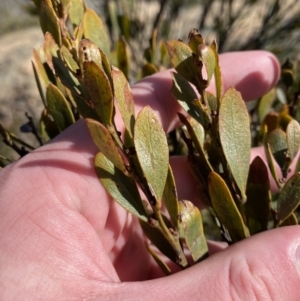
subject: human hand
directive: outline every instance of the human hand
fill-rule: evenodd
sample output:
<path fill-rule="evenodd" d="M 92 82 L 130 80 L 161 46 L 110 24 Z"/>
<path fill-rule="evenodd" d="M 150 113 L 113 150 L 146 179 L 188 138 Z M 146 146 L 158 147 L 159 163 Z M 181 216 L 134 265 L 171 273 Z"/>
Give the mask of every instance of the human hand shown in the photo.
<path fill-rule="evenodd" d="M 99 182 L 95 174 L 93 160 L 97 150 L 90 136 L 84 121 L 80 120 L 55 139 L 0 172 L 0 300 L 188 300 L 298 300 L 300 280 L 300 239 L 298 227 L 287 227 L 266 232 L 252 237 L 223 250 L 218 245 L 214 251 L 219 251 L 204 261 L 188 269 L 167 277 L 156 278 L 162 276 L 158 268 L 145 249 L 143 235 L 137 220 L 111 199 Z M 253 99 L 267 92 L 278 81 L 279 67 L 275 58 L 267 52 L 245 52 L 220 55 L 220 60 L 225 90 L 232 85 L 240 90 L 245 100 Z M 170 94 L 171 81 L 168 70 L 145 79 L 133 87 L 137 112 L 148 103 L 157 112 L 166 131 L 173 129 L 177 124 L 176 112 L 181 110 Z M 185 166 L 185 158 L 175 158 L 174 170 L 180 198 L 200 202 L 196 199 L 195 182 Z M 210 90 L 214 91 L 212 83 Z"/>

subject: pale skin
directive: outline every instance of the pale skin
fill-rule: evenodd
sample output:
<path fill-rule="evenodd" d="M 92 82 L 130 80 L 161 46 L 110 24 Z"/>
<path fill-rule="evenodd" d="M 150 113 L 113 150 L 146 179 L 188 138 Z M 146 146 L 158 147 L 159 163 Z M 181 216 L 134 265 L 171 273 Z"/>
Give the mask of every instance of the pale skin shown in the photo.
<path fill-rule="evenodd" d="M 299 300 L 300 274 L 300 228 L 296 226 L 273 230 L 249 238 L 228 248 L 215 244 L 212 256 L 197 265 L 168 277 L 164 277 L 145 249 L 143 236 L 136 219 L 129 214 L 110 198 L 96 177 L 93 165 L 93 159 L 97 150 L 82 119 L 45 146 L 38 149 L 0 172 L 0 300 L 227 300 Z M 240 91 L 246 101 L 263 95 L 278 81 L 279 67 L 277 60 L 268 52 L 253 52 L 221 54 L 220 60 L 224 82 L 224 90 L 233 85 Z M 158 114 L 165 130 L 169 131 L 179 124 L 175 114 L 180 109 L 170 94 L 170 70 L 145 79 L 132 87 L 137 112 L 148 103 Z M 197 200 L 194 180 L 188 171 L 185 158 L 172 159 L 180 198 L 191 200 L 200 205 L 202 200 Z M 262 149 L 254 149 L 253 154 L 263 155 Z M 122 126 L 118 116 L 115 123 Z M 210 90 L 215 91 L 212 83 Z"/>

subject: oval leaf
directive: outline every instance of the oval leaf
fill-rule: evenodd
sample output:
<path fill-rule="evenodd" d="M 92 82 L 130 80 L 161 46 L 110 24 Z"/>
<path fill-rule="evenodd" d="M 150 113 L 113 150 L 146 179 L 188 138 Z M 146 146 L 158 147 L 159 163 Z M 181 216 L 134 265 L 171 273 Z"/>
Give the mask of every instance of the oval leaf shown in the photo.
<path fill-rule="evenodd" d="M 101 183 L 112 197 L 125 209 L 140 219 L 146 222 L 148 220 L 146 212 L 139 193 L 135 183 L 132 178 L 127 177 L 123 172 L 116 168 L 112 162 L 107 159 L 103 153 L 99 152 L 95 158 L 95 167 L 97 175 Z"/>
<path fill-rule="evenodd" d="M 73 91 L 68 92 L 70 99 L 71 97 L 76 104 L 76 107 L 80 114 L 83 118 L 89 118 L 101 121 L 99 117 L 93 108 L 90 107 L 85 99 L 80 95 Z"/>
<path fill-rule="evenodd" d="M 249 236 L 249 231 L 245 225 L 243 221 L 242 217 L 236 205 L 226 184 L 224 180 L 215 172 L 211 172 L 208 177 L 208 187 L 210 196 L 213 207 L 219 220 L 224 226 L 228 231 L 233 242 L 239 241 Z"/>
<path fill-rule="evenodd" d="M 102 67 L 110 82 L 112 88 L 113 86 L 113 81 L 111 71 L 112 73 L 112 67 L 109 61 L 107 56 L 105 54 L 101 49 L 99 49 L 100 51 L 102 63 Z"/>
<path fill-rule="evenodd" d="M 130 62 L 130 58 L 128 52 L 128 46 L 124 37 L 122 37 L 118 40 L 117 44 L 116 49 L 118 66 L 120 70 L 122 70 L 127 79 L 129 76 Z"/>
<path fill-rule="evenodd" d="M 75 25 L 79 25 L 83 17 L 84 13 L 84 4 L 83 0 L 70 0 L 69 16 L 72 24 Z"/>
<path fill-rule="evenodd" d="M 171 219 L 176 230 L 178 228 L 178 224 L 179 204 L 175 181 L 171 167 L 172 166 L 169 166 L 168 171 L 168 173 L 164 190 L 163 195 L 163 197 L 164 203 L 167 209 Z"/>
<path fill-rule="evenodd" d="M 299 150 L 300 146 L 300 127 L 299 123 L 295 120 L 291 120 L 293 121 L 290 121 L 287 127 L 286 133 L 287 137 L 287 144 L 290 157 L 291 161 L 295 158 Z"/>
<path fill-rule="evenodd" d="M 83 29 L 85 38 L 89 39 L 97 45 L 104 52 L 106 56 L 110 56 L 110 47 L 111 43 L 108 35 L 106 27 L 102 21 L 96 13 L 91 9 L 87 9 L 84 14 L 83 21 Z"/>
<path fill-rule="evenodd" d="M 142 78 L 144 78 L 144 77 L 152 75 L 158 72 L 158 70 L 154 64 L 147 62 L 144 66 L 143 64 L 142 71 Z"/>
<path fill-rule="evenodd" d="M 277 174 L 276 167 L 275 168 L 276 163 L 274 158 L 269 144 L 267 140 L 267 126 L 264 126 L 263 129 L 263 139 L 265 156 L 266 156 L 269 169 L 273 178 L 275 181 L 278 188 L 281 189 L 281 183 L 279 182 L 279 178 Z"/>
<path fill-rule="evenodd" d="M 117 102 L 118 107 L 126 128 L 131 138 L 133 138 L 133 132 L 135 119 L 134 102 L 132 93 L 128 82 L 122 71 L 115 67 L 112 67 L 112 75 L 114 88 L 114 92 Z"/>
<path fill-rule="evenodd" d="M 44 92 L 40 79 L 40 77 L 46 76 L 46 79 L 48 82 L 46 86 L 49 84 L 49 81 L 47 77 L 46 73 L 42 65 L 38 65 L 38 62 L 37 64 L 37 68 L 34 62 L 32 60 L 32 66 L 34 74 L 34 75 L 38 89 L 40 96 L 44 105 L 45 106 L 46 106 L 46 102 L 44 94 Z M 39 69 L 39 70 L 37 69 L 38 67 Z M 42 67 L 43 69 L 41 69 Z"/>
<path fill-rule="evenodd" d="M 224 154 L 236 183 L 242 194 L 242 199 L 246 199 L 245 193 L 250 160 L 251 140 L 249 117 L 247 109 L 240 93 L 233 88 L 229 88 L 223 97 L 221 102 L 219 114 L 219 130 L 221 143 Z"/>
<path fill-rule="evenodd" d="M 200 48 L 203 46 L 205 46 L 205 43 L 203 38 L 199 30 L 197 29 L 193 29 L 189 32 L 188 39 L 189 37 L 189 42 L 188 44 L 191 49 L 193 52 L 194 53 L 198 55 L 200 54 Z"/>
<path fill-rule="evenodd" d="M 211 93 L 207 91 L 206 90 L 207 102 L 208 104 L 211 112 L 218 112 L 219 108 L 220 99 L 219 101 L 216 96 Z"/>
<path fill-rule="evenodd" d="M 189 82 L 179 74 L 175 72 L 171 74 L 173 80 L 173 84 L 171 90 L 173 94 L 179 103 L 184 109 L 187 113 L 199 122 L 204 128 L 208 127 L 210 123 L 210 119 L 206 111 L 201 108 L 201 106 L 196 105 L 195 102 L 198 98 L 197 94 Z"/>
<path fill-rule="evenodd" d="M 75 120 L 73 114 L 67 101 L 62 93 L 56 86 L 51 83 L 50 83 L 47 88 L 46 92 L 47 108 L 52 116 L 60 132 L 64 130 L 69 126 L 75 122 Z"/>
<path fill-rule="evenodd" d="M 270 112 L 274 101 L 276 96 L 276 92 L 275 87 L 268 92 L 268 93 L 261 97 L 258 108 L 258 116 L 261 123 L 263 122 L 265 118 Z"/>
<path fill-rule="evenodd" d="M 282 170 L 284 168 L 287 161 L 286 162 L 287 148 L 287 140 L 286 133 L 282 130 L 278 128 L 274 130 L 267 134 L 267 141 L 270 147 L 271 152 L 279 166 L 280 166 Z"/>
<path fill-rule="evenodd" d="M 52 4 L 51 0 L 43 0 L 41 3 L 39 14 L 40 19 L 40 23 L 43 33 L 46 34 L 46 32 L 50 32 L 52 35 L 57 44 L 60 46 L 62 45 L 61 33 L 59 20 L 57 17 Z"/>
<path fill-rule="evenodd" d="M 33 51 L 33 55 L 34 61 L 36 68 L 36 70 L 39 76 L 43 81 L 43 85 L 44 84 L 46 88 L 50 82 L 49 78 L 46 71 L 43 63 L 39 55 L 35 49 Z"/>
<path fill-rule="evenodd" d="M 60 51 L 61 56 L 65 62 L 70 70 L 75 74 L 79 68 L 78 64 L 77 63 L 73 58 L 73 56 L 67 47 L 63 45 L 60 50 Z"/>
<path fill-rule="evenodd" d="M 292 213 L 280 224 L 280 228 L 281 227 L 289 226 L 298 225 L 298 221 L 297 216 L 293 213 Z"/>
<path fill-rule="evenodd" d="M 79 44 L 78 47 L 78 53 L 80 64 L 80 68 L 83 73 L 83 65 L 85 61 L 94 61 L 101 69 L 102 67 L 102 58 L 101 53 L 99 48 L 96 44 L 91 41 L 87 39 L 82 39 Z"/>
<path fill-rule="evenodd" d="M 219 59 L 217 45 L 216 41 L 214 40 L 211 46 L 215 56 L 215 62 L 216 60 L 215 67 L 215 73 L 214 71 L 216 90 L 216 95 L 218 106 L 219 107 L 220 105 L 222 93 L 222 83 L 221 70 L 219 62 Z"/>
<path fill-rule="evenodd" d="M 102 153 L 119 169 L 124 172 L 125 170 L 124 164 L 119 152 L 113 139 L 109 131 L 100 123 L 94 120 L 90 119 L 86 119 L 87 125 L 94 142 Z"/>
<path fill-rule="evenodd" d="M 91 98 L 90 106 L 95 109 L 103 124 L 106 125 L 111 125 L 113 116 L 113 109 L 114 105 L 113 100 L 113 94 L 109 79 L 108 78 L 105 73 L 95 62 L 91 61 L 92 62 L 84 62 L 84 81 L 89 91 Z"/>
<path fill-rule="evenodd" d="M 44 142 L 46 142 L 55 137 L 59 134 L 59 130 L 58 130 L 57 126 L 53 120 L 53 119 L 48 113 L 46 109 L 44 109 L 41 116 L 39 124 L 40 131 L 41 133 L 41 137 Z"/>
<path fill-rule="evenodd" d="M 271 199 L 270 186 L 268 174 L 268 170 L 264 162 L 258 155 L 251 163 L 250 168 L 246 192 L 247 196 L 247 201 L 245 204 L 245 213 L 248 227 L 251 234 L 255 234 L 267 230 L 271 205 Z"/>
<path fill-rule="evenodd" d="M 199 47 L 200 55 L 200 57 L 205 67 L 207 75 L 207 85 L 209 84 L 215 71 L 216 65 L 216 59 L 214 50 L 210 47 L 206 45 L 203 45 Z"/>
<path fill-rule="evenodd" d="M 158 118 L 148 105 L 141 110 L 136 121 L 134 131 L 134 142 L 138 159 L 144 175 L 147 181 L 151 185 L 157 201 L 159 203 L 162 197 L 168 172 L 169 161 L 168 158 L 169 151 L 166 136 Z"/>
<path fill-rule="evenodd" d="M 185 240 L 188 247 L 191 253 L 192 257 L 195 262 L 199 260 L 208 254 L 208 248 L 205 237 L 203 227 L 201 214 L 198 208 L 194 206 L 192 202 L 185 200 L 180 203 L 180 226 L 183 231 Z"/>
<path fill-rule="evenodd" d="M 199 165 L 198 167 L 204 177 L 205 178 L 206 178 L 209 172 L 214 170 L 213 169 L 210 163 L 207 155 L 204 149 L 204 143 L 205 133 L 203 127 L 192 118 L 186 118 L 183 114 L 179 113 L 178 114 L 179 118 L 181 122 L 185 125 L 190 136 L 192 140 L 196 150 L 199 155 L 197 164 Z"/>
<path fill-rule="evenodd" d="M 280 192 L 277 202 L 277 216 L 279 223 L 283 222 L 284 220 L 290 216 L 299 205 L 300 201 L 300 174 L 298 173 L 296 174 L 295 174 L 289 179 Z"/>
<path fill-rule="evenodd" d="M 169 242 L 164 233 L 160 227 L 158 222 L 156 221 L 158 220 L 151 220 L 151 223 L 140 220 L 140 223 L 143 230 L 146 235 L 153 244 L 165 255 L 174 262 L 177 262 L 178 258 L 178 256 L 172 246 Z"/>
<path fill-rule="evenodd" d="M 165 275 L 169 275 L 171 274 L 171 270 L 168 266 L 158 255 L 155 251 L 151 249 L 149 245 L 146 242 L 145 244 L 146 248 L 149 253 L 153 258 L 158 265 L 165 274 Z"/>
<path fill-rule="evenodd" d="M 187 80 L 193 83 L 194 83 L 195 79 L 195 75 L 199 73 L 199 70 L 196 65 L 193 59 L 192 52 L 192 51 L 189 46 L 184 43 L 180 41 L 173 40 L 167 42 L 167 47 L 169 54 L 171 62 L 171 63 L 178 73 Z"/>

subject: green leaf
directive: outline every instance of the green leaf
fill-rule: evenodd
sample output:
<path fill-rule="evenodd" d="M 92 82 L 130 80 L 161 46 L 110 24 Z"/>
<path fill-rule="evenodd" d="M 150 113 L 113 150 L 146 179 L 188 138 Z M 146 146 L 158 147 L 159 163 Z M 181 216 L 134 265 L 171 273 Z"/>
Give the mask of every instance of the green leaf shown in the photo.
<path fill-rule="evenodd" d="M 297 100 L 296 108 L 294 110 L 293 114 L 295 119 L 299 122 L 300 122 L 300 99 Z"/>
<path fill-rule="evenodd" d="M 191 253 L 192 257 L 195 262 L 202 258 L 208 254 L 208 248 L 205 237 L 203 227 L 201 214 L 198 208 L 194 206 L 192 202 L 184 200 L 180 204 L 180 225 L 183 231 L 186 243 Z"/>
<path fill-rule="evenodd" d="M 299 123 L 296 120 L 292 119 L 294 120 L 290 121 L 287 127 L 286 133 L 287 137 L 287 142 L 288 150 L 291 161 L 295 158 L 299 150 L 300 146 L 300 127 Z"/>
<path fill-rule="evenodd" d="M 194 119 L 191 117 L 189 117 L 187 118 L 192 128 L 196 138 L 197 142 L 202 148 L 204 151 L 205 135 L 206 135 L 204 130 L 203 126 Z"/>
<path fill-rule="evenodd" d="M 110 49 L 111 43 L 108 35 L 106 26 L 96 13 L 91 9 L 87 9 L 84 14 L 83 19 L 83 29 L 85 38 L 89 39 L 90 40 L 94 43 L 104 52 L 106 56 L 110 56 Z"/>
<path fill-rule="evenodd" d="M 32 0 L 32 3 L 33 1 L 37 9 L 37 11 L 39 11 L 41 4 L 42 0 Z"/>
<path fill-rule="evenodd" d="M 73 33 L 72 39 L 73 38 L 77 41 L 79 41 L 83 39 L 83 30 L 82 23 L 81 23 L 76 27 L 74 28 Z"/>
<path fill-rule="evenodd" d="M 112 71 L 112 67 L 107 57 L 104 52 L 100 49 L 98 50 L 100 50 L 102 67 L 110 82 L 111 86 L 112 87 L 113 87 L 113 83 L 112 74 L 111 75 Z"/>
<path fill-rule="evenodd" d="M 171 245 L 166 237 L 164 233 L 161 229 L 157 220 L 151 219 L 150 218 L 150 222 L 147 222 L 143 220 L 140 220 L 140 223 L 143 230 L 146 235 L 155 246 L 165 255 L 174 262 L 177 262 L 178 258 L 176 252 Z M 167 221 L 167 219 L 164 220 Z"/>
<path fill-rule="evenodd" d="M 177 73 L 173 72 L 171 74 L 173 80 L 173 84 L 171 90 L 173 94 L 179 103 L 185 110 L 188 114 L 198 121 L 204 128 L 209 128 L 211 121 L 207 110 L 196 104 L 198 102 L 194 102 L 199 98 L 191 85 L 187 80 Z"/>
<path fill-rule="evenodd" d="M 40 80 L 40 76 L 42 76 L 37 69 L 37 68 L 33 62 L 32 61 L 32 66 L 34 73 L 35 78 L 39 93 L 44 105 L 45 106 L 46 106 L 46 102 L 44 94 L 44 89 L 43 91 L 42 85 Z M 42 64 L 41 66 L 43 67 Z M 44 74 L 46 74 L 45 72 Z"/>
<path fill-rule="evenodd" d="M 279 223 L 281 223 L 293 213 L 299 205 L 300 203 L 300 174 L 298 173 L 292 176 L 286 183 L 280 192 L 279 195 L 277 202 L 277 218 Z"/>
<path fill-rule="evenodd" d="M 47 32 L 45 35 L 44 49 L 45 51 L 45 57 L 47 64 L 45 64 L 45 67 L 49 67 L 52 71 L 52 74 L 46 71 L 49 79 L 57 86 L 60 79 L 61 83 L 64 85 L 71 90 L 76 89 L 78 90 L 79 82 L 77 78 L 73 74 L 67 67 L 63 57 L 61 52 L 59 47 L 53 38 L 51 34 Z M 55 73 L 56 78 L 52 81 L 51 76 L 52 75 L 53 78 Z M 72 63 L 76 64 L 75 62 Z M 59 79 L 58 81 L 57 76 Z"/>
<path fill-rule="evenodd" d="M 161 41 L 159 45 L 160 55 L 160 59 L 161 65 L 165 66 L 169 66 L 170 61 L 169 59 L 167 47 L 165 42 L 163 41 Z"/>
<path fill-rule="evenodd" d="M 33 51 L 34 64 L 35 63 L 37 73 L 42 80 L 46 88 L 50 82 L 49 78 L 48 77 L 47 73 L 45 69 L 42 61 L 39 55 L 35 49 Z"/>
<path fill-rule="evenodd" d="M 61 56 L 70 70 L 75 74 L 79 68 L 78 64 L 77 63 L 73 58 L 73 56 L 69 50 L 68 48 L 63 45 L 60 50 L 60 52 Z"/>
<path fill-rule="evenodd" d="M 278 128 L 274 130 L 267 134 L 267 141 L 270 146 L 270 149 L 276 161 L 282 170 L 285 167 L 286 161 L 287 148 L 288 148 L 287 144 L 286 133 L 282 130 Z"/>
<path fill-rule="evenodd" d="M 44 48 L 45 60 L 49 67 L 53 72 L 53 74 L 55 74 L 55 70 L 53 64 L 53 57 L 58 58 L 59 47 L 54 38 L 50 32 L 46 32 L 45 36 L 44 37 Z"/>
<path fill-rule="evenodd" d="M 203 46 L 205 46 L 205 43 L 203 38 L 199 30 L 197 29 L 192 29 L 189 33 L 188 37 L 189 39 L 189 44 L 188 44 L 191 50 L 192 50 L 194 54 L 199 55 L 200 55 L 200 48 Z"/>
<path fill-rule="evenodd" d="M 280 113 L 278 117 L 278 126 L 282 128 L 285 132 L 286 130 L 288 125 L 293 119 L 293 117 L 289 114 L 287 105 L 285 105 L 283 110 Z"/>
<path fill-rule="evenodd" d="M 203 205 L 212 213 L 212 206 L 211 201 L 209 195 L 208 188 L 203 175 L 202 171 L 202 169 L 200 173 L 199 168 L 200 170 L 201 166 L 198 167 L 198 162 L 197 165 L 191 160 L 188 161 L 189 165 L 189 169 L 195 178 L 198 182 L 196 187 L 197 189 L 197 195 Z"/>
<path fill-rule="evenodd" d="M 65 12 L 69 10 L 69 8 L 71 0 L 61 0 L 61 4 L 63 8 L 63 9 Z"/>
<path fill-rule="evenodd" d="M 292 62 L 288 59 L 287 59 L 283 65 L 280 67 L 282 67 L 281 72 L 281 80 L 282 82 L 287 88 L 293 85 L 294 81 L 294 67 Z"/>
<path fill-rule="evenodd" d="M 271 111 L 273 112 L 268 113 L 264 119 L 264 120 L 262 124 L 263 127 L 267 126 L 267 131 L 270 132 L 278 127 L 279 119 L 279 114 L 275 112 Z"/>
<path fill-rule="evenodd" d="M 126 128 L 130 137 L 133 138 L 134 125 L 135 121 L 134 101 L 130 86 L 127 80 L 122 71 L 115 67 L 112 67 L 112 76 L 113 80 L 114 92 L 117 102 L 118 107 Z"/>
<path fill-rule="evenodd" d="M 199 47 L 200 55 L 200 57 L 205 67 L 207 75 L 206 84 L 206 86 L 208 86 L 215 72 L 216 64 L 216 58 L 214 50 L 210 47 L 206 45 L 203 45 Z"/>
<path fill-rule="evenodd" d="M 44 34 L 46 34 L 46 32 L 50 32 L 58 45 L 61 46 L 62 44 L 61 33 L 59 20 L 54 10 L 51 0 L 43 0 L 41 3 L 39 14 L 40 20 L 40 25 Z"/>
<path fill-rule="evenodd" d="M 141 110 L 137 118 L 134 129 L 134 142 L 138 159 L 144 175 L 147 181 L 151 186 L 158 204 L 160 203 L 163 194 L 168 172 L 169 161 L 168 157 L 169 151 L 166 136 L 158 118 L 149 106 L 147 106 Z"/>
<path fill-rule="evenodd" d="M 168 171 L 168 173 L 165 186 L 163 193 L 163 200 L 175 228 L 176 229 L 178 228 L 178 224 L 179 204 L 175 181 L 171 167 L 172 166 L 169 166 Z"/>
<path fill-rule="evenodd" d="M 80 68 L 83 73 L 83 66 L 84 62 L 88 61 L 89 62 L 93 61 L 100 67 L 98 68 L 102 68 L 102 58 L 101 53 L 99 48 L 96 44 L 91 41 L 87 39 L 82 39 L 79 44 L 78 48 L 78 52 Z"/>
<path fill-rule="evenodd" d="M 219 114 L 219 130 L 221 143 L 224 154 L 236 183 L 241 192 L 243 201 L 246 199 L 245 193 L 250 160 L 251 140 L 249 117 L 247 109 L 240 93 L 233 88 L 229 88 L 224 95 L 221 102 Z"/>
<path fill-rule="evenodd" d="M 293 213 L 292 213 L 278 226 L 282 227 L 295 225 L 299 225 L 298 224 L 297 216 Z"/>
<path fill-rule="evenodd" d="M 218 112 L 219 108 L 219 105 L 220 101 L 218 101 L 217 97 L 211 93 L 207 91 L 206 90 L 207 102 L 208 104 L 211 112 Z"/>
<path fill-rule="evenodd" d="M 214 74 L 215 78 L 216 94 L 216 95 L 218 106 L 219 107 L 221 102 L 222 90 L 222 83 L 221 70 L 219 62 L 219 59 L 217 45 L 216 41 L 214 40 L 212 43 L 211 47 L 214 53 L 215 57 L 215 62 L 216 60 L 215 66 L 215 70 Z"/>
<path fill-rule="evenodd" d="M 197 164 L 198 164 L 203 176 L 206 177 L 210 171 L 214 170 L 210 164 L 210 163 L 206 153 L 204 149 L 204 143 L 205 133 L 203 127 L 197 122 L 194 119 L 190 118 L 186 118 L 183 114 L 179 113 L 178 114 L 180 120 L 186 127 L 190 137 L 192 140 L 195 147 L 195 149 L 199 155 Z"/>
<path fill-rule="evenodd" d="M 52 116 L 60 132 L 64 130 L 69 126 L 75 122 L 75 120 L 73 114 L 67 101 L 62 93 L 56 86 L 51 83 L 50 83 L 47 88 L 46 92 L 47 108 Z"/>
<path fill-rule="evenodd" d="M 120 170 L 124 172 L 126 171 L 125 168 L 124 163 L 119 152 L 113 139 L 109 131 L 100 123 L 94 120 L 90 119 L 86 119 L 87 125 L 94 142 L 98 148 L 106 157 L 109 160 Z"/>
<path fill-rule="evenodd" d="M 270 210 L 271 206 L 271 200 L 270 185 L 268 175 L 268 170 L 263 160 L 258 156 L 252 161 L 250 167 L 249 174 L 246 193 L 247 195 L 247 201 L 245 204 L 245 213 L 248 227 L 251 235 L 267 230 Z"/>
<path fill-rule="evenodd" d="M 120 37 L 120 39 L 118 40 L 116 48 L 118 65 L 119 69 L 123 72 L 127 79 L 129 78 L 130 60 L 128 52 L 128 46 L 124 38 Z"/>
<path fill-rule="evenodd" d="M 106 127 L 112 124 L 113 112 L 114 105 L 113 100 L 113 94 L 111 85 L 109 80 L 105 73 L 95 62 L 91 61 L 92 62 L 84 62 L 84 81 L 89 91 L 91 97 L 90 102 L 90 106 L 95 109 L 102 122 Z"/>
<path fill-rule="evenodd" d="M 84 11 L 84 4 L 83 0 L 71 0 L 70 3 L 69 16 L 70 20 L 73 25 L 79 25 L 82 19 L 83 19 Z"/>
<path fill-rule="evenodd" d="M 270 171 L 272 176 L 275 181 L 278 188 L 281 188 L 281 184 L 280 184 L 278 176 L 276 171 L 275 164 L 275 160 L 272 154 L 271 148 L 267 140 L 267 137 L 266 128 L 265 126 L 264 133 L 264 140 L 263 138 L 264 144 L 264 149 Z"/>
<path fill-rule="evenodd" d="M 249 231 L 245 224 L 241 215 L 224 180 L 215 172 L 211 172 L 208 177 L 208 187 L 211 200 L 214 209 L 219 220 L 224 226 L 228 231 L 233 242 L 239 241 L 249 236 Z"/>
<path fill-rule="evenodd" d="M 58 131 L 57 124 L 52 120 L 54 119 L 50 116 L 49 115 L 46 109 L 44 109 L 41 116 L 39 124 L 41 135 L 42 140 L 45 142 L 56 137 L 59 133 L 59 129 Z"/>
<path fill-rule="evenodd" d="M 196 65 L 193 58 L 192 53 L 193 53 L 189 46 L 188 46 L 184 43 L 180 41 L 171 40 L 173 41 L 167 41 L 167 47 L 169 54 L 171 62 L 171 63 L 178 73 L 187 80 L 193 83 L 195 82 L 195 75 L 199 74 L 199 69 Z"/>
<path fill-rule="evenodd" d="M 143 79 L 144 77 L 152 75 L 158 72 L 158 70 L 155 66 L 154 64 L 147 62 L 144 66 L 143 64 L 142 71 L 142 75 Z"/>
<path fill-rule="evenodd" d="M 131 25 L 131 21 L 129 17 L 126 15 L 126 11 L 125 14 L 118 14 L 117 19 L 119 27 L 119 28 L 121 31 L 121 35 L 123 35 L 128 41 L 130 38 L 131 34 L 130 29 Z"/>
<path fill-rule="evenodd" d="M 169 275 L 171 274 L 171 270 L 163 260 L 156 254 L 154 250 L 153 251 L 147 243 L 145 243 L 145 245 L 149 253 L 153 258 L 158 265 L 165 274 L 165 275 Z"/>
<path fill-rule="evenodd" d="M 298 157 L 297 162 L 295 168 L 295 173 L 298 172 L 299 174 L 300 170 L 300 157 Z"/>
<path fill-rule="evenodd" d="M 275 87 L 268 92 L 268 93 L 261 97 L 260 101 L 259 99 L 258 112 L 258 116 L 261 124 L 263 122 L 265 118 L 270 112 L 276 96 L 276 92 Z"/>
<path fill-rule="evenodd" d="M 76 103 L 76 107 L 80 115 L 84 118 L 89 118 L 100 121 L 100 119 L 99 117 L 93 108 L 90 107 L 85 99 L 82 95 L 80 95 L 74 91 L 70 91 L 70 93 L 69 98 L 73 98 L 71 99 Z"/>
<path fill-rule="evenodd" d="M 112 197 L 125 209 L 134 215 L 145 223 L 148 219 L 146 212 L 136 185 L 133 179 L 124 175 L 124 173 L 114 166 L 112 162 L 107 159 L 103 153 L 99 152 L 95 158 L 95 166 L 97 175 L 101 183 Z"/>

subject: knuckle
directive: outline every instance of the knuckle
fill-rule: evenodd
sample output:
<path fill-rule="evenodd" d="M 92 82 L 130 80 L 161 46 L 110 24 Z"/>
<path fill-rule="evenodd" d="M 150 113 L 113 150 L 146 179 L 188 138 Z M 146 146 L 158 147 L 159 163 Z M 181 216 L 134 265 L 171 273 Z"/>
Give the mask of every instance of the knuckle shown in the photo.
<path fill-rule="evenodd" d="M 228 290 L 230 300 L 242 300 L 246 301 L 251 300 L 260 300 L 277 300 L 276 288 L 278 287 L 278 283 L 276 283 L 276 278 L 268 268 L 264 266 L 264 263 L 258 260 L 252 261 L 248 261 L 246 257 L 232 259 L 228 264 L 227 269 L 227 277 L 229 292 Z"/>

